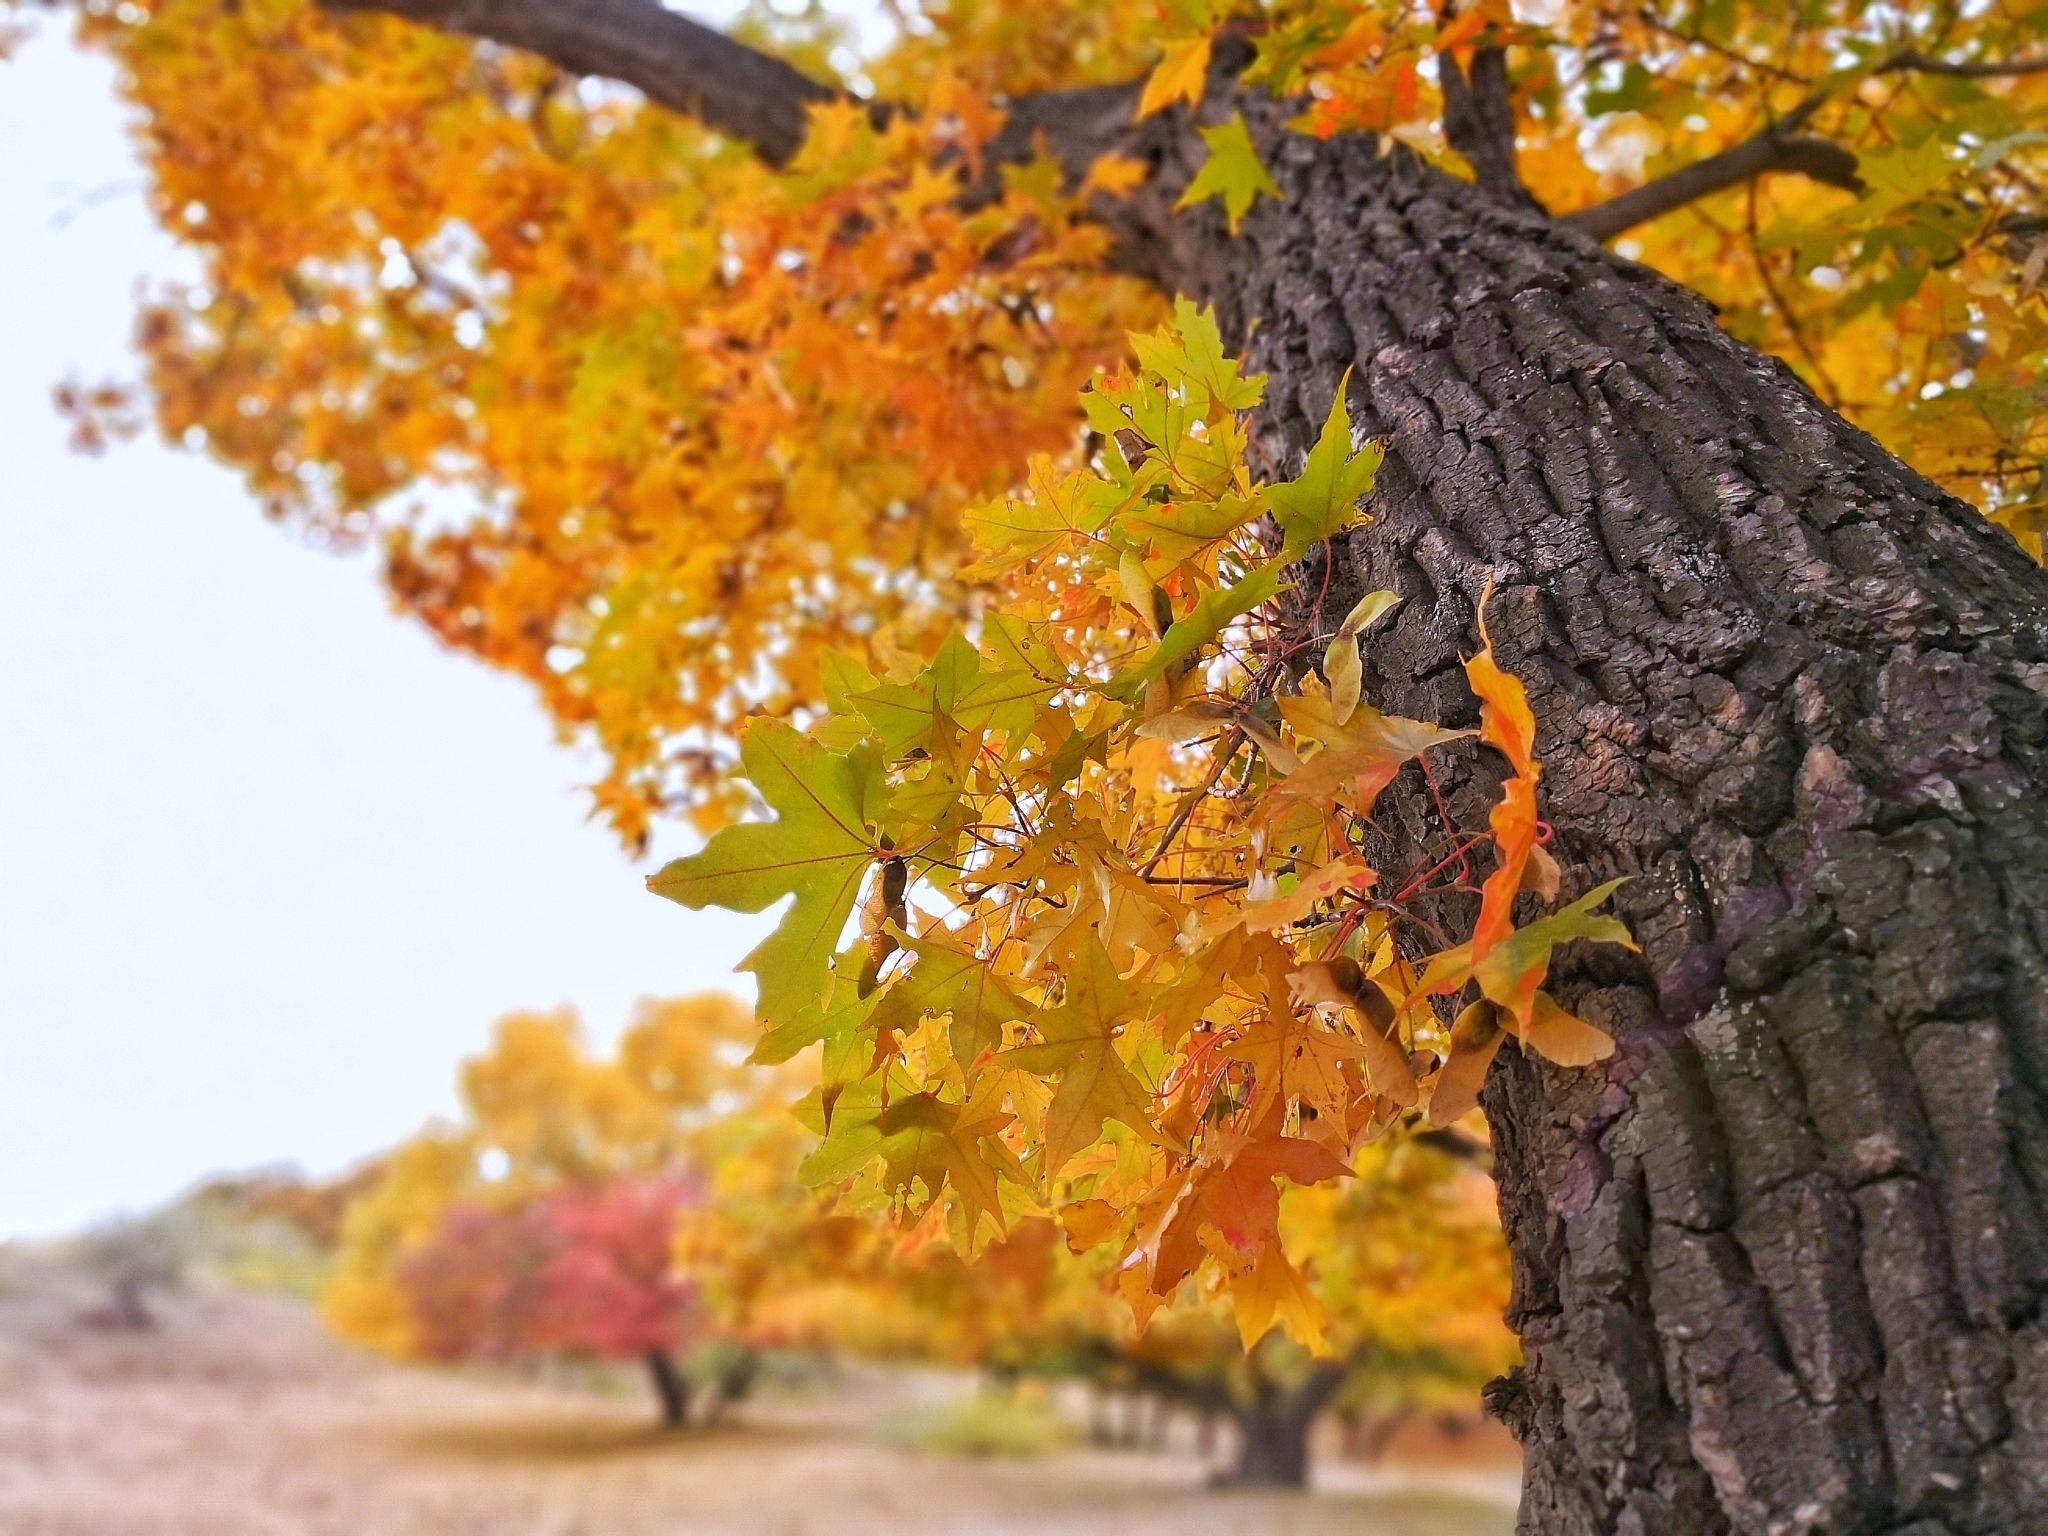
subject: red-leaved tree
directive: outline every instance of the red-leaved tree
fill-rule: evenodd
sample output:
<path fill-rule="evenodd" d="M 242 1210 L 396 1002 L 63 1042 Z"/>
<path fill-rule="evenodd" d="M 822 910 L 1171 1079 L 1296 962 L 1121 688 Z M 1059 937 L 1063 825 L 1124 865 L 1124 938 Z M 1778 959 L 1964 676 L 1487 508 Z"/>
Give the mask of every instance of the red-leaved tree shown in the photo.
<path fill-rule="evenodd" d="M 699 1319 L 694 1289 L 671 1263 L 677 1216 L 692 1202 L 689 1187 L 676 1178 L 617 1178 L 597 1183 L 565 1185 L 512 1205 L 464 1205 L 449 1211 L 435 1235 L 404 1262 L 398 1277 L 417 1331 L 420 1354 L 439 1359 L 509 1360 L 548 1353 L 644 1360 L 657 1392 L 664 1422 L 680 1426 L 688 1417 L 689 1387 L 673 1356 L 696 1334 Z"/>

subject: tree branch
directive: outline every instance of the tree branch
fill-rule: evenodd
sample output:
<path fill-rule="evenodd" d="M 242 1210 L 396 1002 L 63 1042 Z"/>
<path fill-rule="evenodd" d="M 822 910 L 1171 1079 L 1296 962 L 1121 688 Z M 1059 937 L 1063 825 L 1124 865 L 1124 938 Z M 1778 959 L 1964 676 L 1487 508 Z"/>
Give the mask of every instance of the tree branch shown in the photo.
<path fill-rule="evenodd" d="M 1878 67 L 1875 73 L 1921 73 L 1963 78 L 1999 78 L 2023 76 L 2048 71 L 2048 57 L 2003 61 L 1967 61 L 1953 62 L 1930 57 L 1913 50 L 1907 50 L 1893 56 Z"/>
<path fill-rule="evenodd" d="M 1448 143 L 1472 165 L 1480 185 L 1492 190 L 1526 196 L 1516 166 L 1516 127 L 1503 48 L 1488 47 L 1475 50 L 1468 69 L 1461 71 L 1453 58 L 1442 58 L 1440 80 L 1444 103 L 1443 128 Z"/>
<path fill-rule="evenodd" d="M 571 73 L 611 78 L 637 88 L 651 100 L 752 146 L 772 165 L 788 161 L 803 140 L 808 107 L 838 98 L 841 93 L 783 62 L 663 7 L 658 0 L 317 0 L 330 13 L 382 13 L 541 55 Z"/>
<path fill-rule="evenodd" d="M 1793 172 L 1849 191 L 1861 191 L 1855 154 L 1832 141 L 1795 132 L 1823 102 L 1816 95 L 1750 139 L 1566 218 L 1563 222 L 1602 243 L 1627 230 L 1712 194 L 1771 172 Z"/>

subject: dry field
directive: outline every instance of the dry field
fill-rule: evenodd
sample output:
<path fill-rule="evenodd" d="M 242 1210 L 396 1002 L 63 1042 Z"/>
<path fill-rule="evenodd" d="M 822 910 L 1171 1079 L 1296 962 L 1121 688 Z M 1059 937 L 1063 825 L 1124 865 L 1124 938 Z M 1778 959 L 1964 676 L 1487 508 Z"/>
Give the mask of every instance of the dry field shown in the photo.
<path fill-rule="evenodd" d="M 1024 1532 L 1101 1536 L 1190 1536 L 1241 1531 L 1276 1536 L 1503 1536 L 1512 1529 L 1513 1470 L 1495 1458 L 1480 1468 L 1372 1474 L 1336 1467 L 1312 1495 L 1217 1494 L 1203 1489 L 1200 1468 L 1184 1457 L 1075 1452 L 1038 1460 L 969 1461 L 917 1455 L 875 1442 L 873 1416 L 897 1406 L 875 1382 L 822 1399 L 750 1407 L 744 1424 L 706 1433 L 666 1437 L 647 1428 L 645 1406 L 493 1377 L 394 1367 L 333 1344 L 298 1303 L 223 1289 L 201 1289 L 164 1301 L 155 1330 L 116 1332 L 81 1320 L 98 1298 L 65 1271 L 17 1263 L 0 1280 L 0 1531 L 10 1536 L 745 1536 L 1003 1536 Z"/>

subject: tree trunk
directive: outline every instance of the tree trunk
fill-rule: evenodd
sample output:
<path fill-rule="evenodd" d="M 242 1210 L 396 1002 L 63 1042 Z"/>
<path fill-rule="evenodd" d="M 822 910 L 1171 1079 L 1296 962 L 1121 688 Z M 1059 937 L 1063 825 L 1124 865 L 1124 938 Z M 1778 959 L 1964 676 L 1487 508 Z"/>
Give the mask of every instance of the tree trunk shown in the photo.
<path fill-rule="evenodd" d="M 1568 893 L 1627 874 L 1619 902 L 1645 953 L 1561 955 L 1553 990 L 1623 1042 L 1611 1062 L 1566 1072 L 1505 1051 L 1487 1090 L 1526 1366 L 1490 1398 L 1527 1448 L 1522 1530 L 1545 1535 L 2048 1531 L 2048 1222 L 2044 1067 L 2048 1067 L 2048 578 L 2004 535 L 1832 414 L 1784 368 L 1723 334 L 1705 302 L 1544 217 L 1354 136 L 1322 142 L 1275 131 L 1276 111 L 1240 97 L 1285 199 L 1261 202 L 1233 240 L 1213 213 L 1169 213 L 1190 155 L 1165 128 L 1126 137 L 1164 169 L 1155 184 L 1112 213 L 1126 265 L 1208 300 L 1270 381 L 1256 445 L 1274 469 L 1295 472 L 1347 367 L 1355 419 L 1391 447 L 1367 525 L 1303 567 L 1304 624 L 1326 634 L 1364 591 L 1390 587 L 1404 602 L 1366 648 L 1366 696 L 1381 707 L 1467 725 L 1477 717 L 1457 663 L 1479 647 L 1475 613 L 1484 588 L 1501 661 L 1529 685 Z M 1389 861 L 1436 835 L 1424 795 L 1391 793 L 1379 813 Z M 1500 770 L 1475 750 L 1452 767 L 1454 815 L 1480 827 Z"/>
<path fill-rule="evenodd" d="M 1242 1409 L 1234 1416 L 1238 1435 L 1236 1459 L 1230 1468 L 1216 1478 L 1219 1486 L 1303 1489 L 1307 1485 L 1309 1465 L 1309 1433 L 1313 1420 L 1271 1406 Z"/>
<path fill-rule="evenodd" d="M 680 1428 L 687 1424 L 691 1387 L 668 1354 L 659 1350 L 649 1350 L 644 1358 L 660 1407 L 662 1424 L 671 1428 Z"/>
<path fill-rule="evenodd" d="M 729 1410 L 751 1396 L 760 1373 L 761 1358 L 758 1352 L 749 1348 L 736 1348 L 720 1365 L 715 1376 L 711 1398 L 704 1412 L 704 1422 L 714 1425 L 721 1423 Z"/>

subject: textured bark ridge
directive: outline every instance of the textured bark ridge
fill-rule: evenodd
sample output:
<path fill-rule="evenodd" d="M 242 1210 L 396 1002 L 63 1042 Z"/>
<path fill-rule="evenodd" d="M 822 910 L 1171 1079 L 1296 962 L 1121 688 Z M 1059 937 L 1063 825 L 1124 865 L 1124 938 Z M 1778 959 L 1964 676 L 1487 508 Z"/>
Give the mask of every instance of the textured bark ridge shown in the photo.
<path fill-rule="evenodd" d="M 1122 216 L 1132 263 L 1212 300 L 1270 382 L 1259 448 L 1292 473 L 1348 366 L 1355 418 L 1392 447 L 1365 526 L 1339 550 L 1316 621 L 1326 633 L 1361 592 L 1387 586 L 1405 599 L 1367 653 L 1367 695 L 1389 709 L 1471 723 L 1458 661 L 1478 647 L 1474 612 L 1485 584 L 1500 658 L 1531 688 L 1558 851 L 1574 887 L 1628 874 L 1619 903 L 1645 954 L 1562 956 L 1557 990 L 1623 1042 L 1611 1063 L 1564 1072 L 1504 1052 L 1488 1090 L 1527 1366 L 1491 1394 L 1528 1449 L 1522 1529 L 1533 1534 L 2048 1532 L 2048 992 L 2048 578 L 2005 536 L 1833 415 L 1783 367 L 1734 343 L 1701 300 L 1542 216 L 1369 143 L 1261 133 L 1286 202 L 1262 204 L 1232 242 L 1210 216 L 1167 218 L 1141 201 Z M 1478 825 L 1497 780 L 1475 755 L 1455 792 L 1459 818 Z M 1425 830 L 1425 807 L 1395 796 L 1385 818 Z"/>

